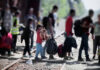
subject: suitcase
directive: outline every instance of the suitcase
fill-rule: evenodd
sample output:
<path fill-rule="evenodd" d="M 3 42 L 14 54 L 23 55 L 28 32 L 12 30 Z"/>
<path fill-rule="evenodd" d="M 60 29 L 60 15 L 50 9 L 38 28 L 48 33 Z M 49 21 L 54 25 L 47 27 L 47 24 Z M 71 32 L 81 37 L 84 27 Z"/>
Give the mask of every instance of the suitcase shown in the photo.
<path fill-rule="evenodd" d="M 62 58 L 65 57 L 66 53 L 66 51 L 63 44 L 62 44 L 58 46 L 58 56 Z"/>

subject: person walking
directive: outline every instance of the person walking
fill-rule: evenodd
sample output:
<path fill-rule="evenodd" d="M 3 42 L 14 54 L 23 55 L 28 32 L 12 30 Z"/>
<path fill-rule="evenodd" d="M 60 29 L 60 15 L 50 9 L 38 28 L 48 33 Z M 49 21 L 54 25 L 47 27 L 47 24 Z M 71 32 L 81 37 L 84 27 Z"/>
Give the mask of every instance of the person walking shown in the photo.
<path fill-rule="evenodd" d="M 19 29 L 20 17 L 20 11 L 16 11 L 14 18 L 13 16 L 13 21 L 11 29 L 11 32 L 13 40 L 12 49 L 15 54 L 17 49 L 16 46 L 17 40 L 17 36 L 19 33 Z"/>
<path fill-rule="evenodd" d="M 94 11 L 93 10 L 89 10 L 89 15 L 84 18 L 83 18 L 81 22 L 82 22 L 82 26 L 81 24 L 83 33 L 82 36 L 82 38 L 81 45 L 79 50 L 78 61 L 83 61 L 82 55 L 82 51 L 84 48 L 85 51 L 86 61 L 91 61 L 89 57 L 88 50 L 89 50 L 88 47 L 89 49 L 88 43 L 89 29 L 92 28 L 90 33 L 92 34 L 92 38 L 93 38 L 94 26 L 92 23 L 93 23 L 92 18 L 94 14 Z"/>
<path fill-rule="evenodd" d="M 67 37 L 73 36 L 72 30 L 73 24 L 73 18 L 75 15 L 75 10 L 73 9 L 70 10 L 70 15 L 67 17 L 66 22 L 65 31 L 66 35 L 65 33 L 66 36 L 65 36 L 67 40 Z M 67 51 L 66 55 L 67 55 L 67 57 L 65 56 L 64 60 L 65 59 L 69 59 L 67 58 L 70 57 L 71 50 L 71 46 L 69 47 L 65 46 L 67 47 L 66 51 Z"/>
<path fill-rule="evenodd" d="M 37 22 L 37 18 L 34 14 L 34 9 L 32 8 L 30 8 L 27 16 L 26 15 L 26 20 L 30 19 L 28 18 L 33 18 L 34 20 L 34 21 L 31 25 L 31 29 L 34 30 L 36 30 Z M 33 48 L 34 40 L 34 33 L 35 32 L 31 31 L 30 40 L 31 38 L 31 48 Z M 27 24 L 26 23 L 26 25 L 27 25 Z"/>
<path fill-rule="evenodd" d="M 42 25 L 37 25 L 37 30 L 36 28 L 37 34 L 36 47 L 36 53 L 35 60 L 40 60 L 38 57 L 39 52 L 41 55 L 41 59 L 45 59 L 46 58 L 44 53 L 45 53 L 43 50 L 42 43 L 44 39 L 45 41 L 44 37 L 45 35 L 44 34 L 44 30 Z"/>
<path fill-rule="evenodd" d="M 26 40 L 25 41 L 25 46 L 23 54 L 23 57 L 27 57 L 26 54 L 28 51 L 29 57 L 32 57 L 30 50 L 30 44 L 29 46 L 30 41 L 28 40 L 30 40 L 31 30 L 31 24 L 33 23 L 33 19 L 28 19 L 27 24 L 22 35 L 22 39 Z"/>

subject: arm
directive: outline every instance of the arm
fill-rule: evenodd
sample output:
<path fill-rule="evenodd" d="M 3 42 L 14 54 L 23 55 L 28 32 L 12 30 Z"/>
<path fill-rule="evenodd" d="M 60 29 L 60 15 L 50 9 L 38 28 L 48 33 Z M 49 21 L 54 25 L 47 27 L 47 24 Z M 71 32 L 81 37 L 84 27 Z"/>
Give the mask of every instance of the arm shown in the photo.
<path fill-rule="evenodd" d="M 88 26 L 86 25 L 87 23 L 85 20 L 81 26 L 84 28 L 89 28 L 90 26 L 89 24 Z"/>

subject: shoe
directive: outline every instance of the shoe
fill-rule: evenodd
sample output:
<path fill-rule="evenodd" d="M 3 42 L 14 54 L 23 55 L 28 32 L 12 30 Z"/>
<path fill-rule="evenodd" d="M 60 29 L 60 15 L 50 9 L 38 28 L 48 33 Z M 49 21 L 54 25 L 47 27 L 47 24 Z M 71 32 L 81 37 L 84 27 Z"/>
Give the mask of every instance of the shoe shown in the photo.
<path fill-rule="evenodd" d="M 87 61 L 91 61 L 89 57 L 88 59 L 85 60 Z"/>
<path fill-rule="evenodd" d="M 28 57 L 25 55 L 23 55 L 23 57 Z"/>
<path fill-rule="evenodd" d="M 48 59 L 54 59 L 53 55 L 52 55 L 48 57 L 50 58 Z"/>
<path fill-rule="evenodd" d="M 84 61 L 83 58 L 78 58 L 78 61 Z"/>
<path fill-rule="evenodd" d="M 65 55 L 64 60 L 68 60 L 68 56 L 66 56 Z"/>
<path fill-rule="evenodd" d="M 67 58 L 71 59 L 75 59 L 73 57 L 70 56 Z"/>
<path fill-rule="evenodd" d="M 31 48 L 30 50 L 33 51 L 35 49 Z"/>
<path fill-rule="evenodd" d="M 93 59 L 94 61 L 95 57 L 94 55 L 92 59 Z"/>
<path fill-rule="evenodd" d="M 48 58 L 44 56 L 40 59 L 46 59 Z"/>
<path fill-rule="evenodd" d="M 15 55 L 13 54 L 8 54 L 8 57 L 13 56 Z"/>
<path fill-rule="evenodd" d="M 34 56 L 30 55 L 29 55 L 30 58 Z"/>
<path fill-rule="evenodd" d="M 98 61 L 98 64 L 100 64 L 100 61 Z"/>
<path fill-rule="evenodd" d="M 41 59 L 37 57 L 35 57 L 36 62 L 37 61 L 40 61 Z"/>

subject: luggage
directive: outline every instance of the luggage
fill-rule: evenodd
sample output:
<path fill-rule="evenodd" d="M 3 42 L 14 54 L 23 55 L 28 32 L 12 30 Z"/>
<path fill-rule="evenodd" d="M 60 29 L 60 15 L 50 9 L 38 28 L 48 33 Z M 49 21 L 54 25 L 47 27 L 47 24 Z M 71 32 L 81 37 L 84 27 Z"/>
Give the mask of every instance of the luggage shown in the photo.
<path fill-rule="evenodd" d="M 46 43 L 47 50 L 46 50 L 48 54 L 53 55 L 57 53 L 57 48 L 58 48 L 55 40 L 53 39 L 55 38 L 50 38 L 52 39 L 48 39 Z"/>
<path fill-rule="evenodd" d="M 75 38 L 74 38 L 70 36 L 68 38 L 67 36 L 64 43 L 64 47 L 66 50 L 66 52 L 71 52 L 71 48 L 74 47 L 72 48 L 77 48 L 77 44 Z"/>
<path fill-rule="evenodd" d="M 58 56 L 62 58 L 63 57 L 65 57 L 66 53 L 66 51 L 63 44 L 62 44 L 58 46 Z"/>
<path fill-rule="evenodd" d="M 11 48 L 12 40 L 12 36 L 9 32 L 7 35 L 2 36 L 2 38 L 0 44 L 0 48 L 12 49 Z"/>
<path fill-rule="evenodd" d="M 76 20 L 74 24 L 74 28 L 75 36 L 77 37 L 81 37 L 83 32 L 82 30 L 81 23 L 82 25 L 81 20 Z"/>

